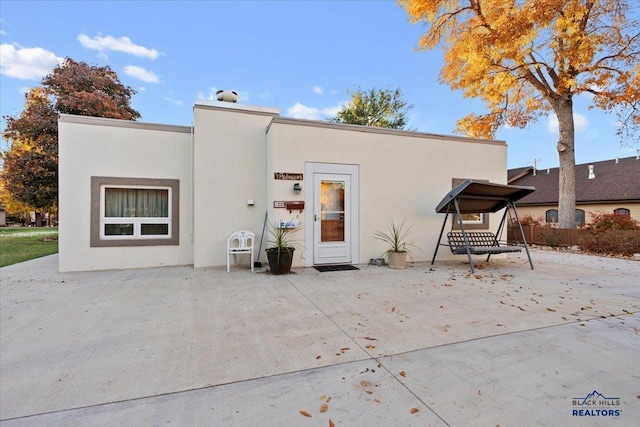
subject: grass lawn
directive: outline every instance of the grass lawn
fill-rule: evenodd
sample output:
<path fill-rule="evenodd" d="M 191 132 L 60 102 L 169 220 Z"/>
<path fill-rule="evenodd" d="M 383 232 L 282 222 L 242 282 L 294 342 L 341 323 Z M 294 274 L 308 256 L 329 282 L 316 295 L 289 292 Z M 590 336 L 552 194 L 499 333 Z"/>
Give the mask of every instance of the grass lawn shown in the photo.
<path fill-rule="evenodd" d="M 12 228 L 0 228 L 0 267 L 2 267 L 24 261 L 56 253 L 58 252 L 58 229 L 49 227 L 35 228 L 28 227 Z"/>

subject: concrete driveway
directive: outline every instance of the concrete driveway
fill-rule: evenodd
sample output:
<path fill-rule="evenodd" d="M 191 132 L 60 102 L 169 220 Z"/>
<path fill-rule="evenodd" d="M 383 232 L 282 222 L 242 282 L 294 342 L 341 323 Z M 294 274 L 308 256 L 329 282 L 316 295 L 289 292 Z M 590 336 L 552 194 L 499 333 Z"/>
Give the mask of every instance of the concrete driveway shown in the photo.
<path fill-rule="evenodd" d="M 183 267 L 57 274 L 57 255 L 0 269 L 0 422 L 1 426 L 38 425 L 119 425 L 312 426 L 512 426 L 516 425 L 565 426 L 613 425 L 637 427 L 640 413 L 640 262 L 537 250 L 531 252 L 536 269 L 531 271 L 522 255 L 491 261 L 472 275 L 463 262 L 417 264 L 403 271 L 361 265 L 359 271 L 318 273 L 315 269 L 297 269 L 293 275 L 275 276 L 238 268 L 227 274 L 224 268 L 198 269 Z"/>

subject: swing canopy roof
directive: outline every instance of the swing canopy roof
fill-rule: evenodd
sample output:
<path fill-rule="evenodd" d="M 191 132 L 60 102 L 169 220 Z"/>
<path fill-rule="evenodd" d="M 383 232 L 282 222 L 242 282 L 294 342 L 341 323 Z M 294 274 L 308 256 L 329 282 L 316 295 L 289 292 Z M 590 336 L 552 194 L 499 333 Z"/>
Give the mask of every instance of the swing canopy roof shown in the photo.
<path fill-rule="evenodd" d="M 535 191 L 535 188 L 531 186 L 518 186 L 493 183 L 486 181 L 482 181 L 466 179 L 447 194 L 436 207 L 436 213 L 442 213 L 455 212 L 454 200 L 458 201 L 460 212 L 461 214 L 470 213 L 487 213 L 496 212 L 508 206 L 509 202 L 514 202 L 526 196 Z"/>

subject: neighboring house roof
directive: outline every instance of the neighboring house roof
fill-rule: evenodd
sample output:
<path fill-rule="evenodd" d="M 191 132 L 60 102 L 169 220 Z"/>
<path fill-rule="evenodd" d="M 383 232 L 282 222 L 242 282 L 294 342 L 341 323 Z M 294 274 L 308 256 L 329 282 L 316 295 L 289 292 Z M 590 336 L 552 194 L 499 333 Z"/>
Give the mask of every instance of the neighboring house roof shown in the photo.
<path fill-rule="evenodd" d="M 575 165 L 576 195 L 576 203 L 640 202 L 640 159 L 636 157 L 629 157 L 616 160 L 609 160 Z M 508 184 L 536 187 L 536 191 L 520 200 L 517 205 L 554 205 L 558 203 L 559 176 L 559 168 L 554 168 L 543 170 L 536 170 L 535 175 L 532 167 L 510 169 L 508 173 Z M 593 165 L 594 179 L 589 179 L 589 165 Z"/>

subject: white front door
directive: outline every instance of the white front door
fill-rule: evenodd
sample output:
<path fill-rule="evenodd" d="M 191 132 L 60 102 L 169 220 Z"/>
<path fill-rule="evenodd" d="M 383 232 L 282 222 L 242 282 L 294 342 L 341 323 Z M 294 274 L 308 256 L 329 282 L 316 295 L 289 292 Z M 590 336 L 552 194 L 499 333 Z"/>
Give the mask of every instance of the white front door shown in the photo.
<path fill-rule="evenodd" d="M 345 174 L 334 174 L 314 173 L 314 180 L 313 227 L 314 264 L 351 263 L 351 175 Z"/>

